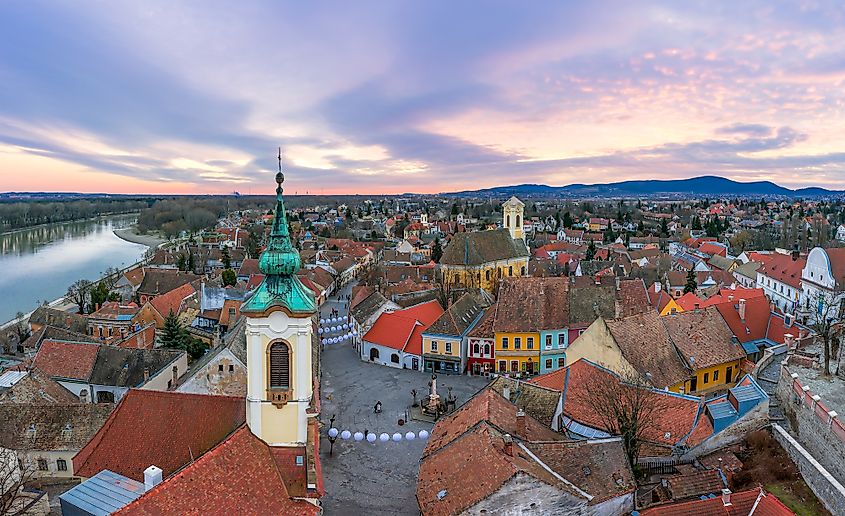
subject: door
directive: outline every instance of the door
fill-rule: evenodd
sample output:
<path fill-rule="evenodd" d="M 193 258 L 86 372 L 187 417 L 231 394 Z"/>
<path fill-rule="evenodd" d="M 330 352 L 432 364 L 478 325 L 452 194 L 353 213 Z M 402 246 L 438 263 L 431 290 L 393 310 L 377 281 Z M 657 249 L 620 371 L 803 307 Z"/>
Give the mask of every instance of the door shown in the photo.
<path fill-rule="evenodd" d="M 732 365 L 727 367 L 726 376 L 726 383 L 732 383 L 733 381 L 732 373 L 733 373 L 732 369 Z"/>
<path fill-rule="evenodd" d="M 527 374 L 531 375 L 532 374 L 534 373 L 534 364 L 529 358 L 529 361 L 527 363 L 526 370 Z"/>
<path fill-rule="evenodd" d="M 696 391 L 697 389 L 697 377 L 693 377 L 690 381 L 690 393 L 692 393 Z"/>
<path fill-rule="evenodd" d="M 378 349 L 373 347 L 370 351 L 370 360 L 373 361 L 377 360 L 379 357 L 379 353 Z"/>
<path fill-rule="evenodd" d="M 412 357 L 412 367 L 414 370 L 418 370 L 419 368 L 419 362 L 418 358 L 414 357 L 413 359 Z"/>

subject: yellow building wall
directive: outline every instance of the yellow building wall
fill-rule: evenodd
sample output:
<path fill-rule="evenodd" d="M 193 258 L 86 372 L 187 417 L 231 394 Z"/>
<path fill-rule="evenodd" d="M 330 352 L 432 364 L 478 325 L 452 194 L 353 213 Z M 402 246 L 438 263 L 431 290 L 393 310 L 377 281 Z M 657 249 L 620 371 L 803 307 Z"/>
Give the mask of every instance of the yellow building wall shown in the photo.
<path fill-rule="evenodd" d="M 262 404 L 262 418 L 263 438 L 266 442 L 277 443 L 298 442 L 299 416 L 297 409 L 297 403 L 288 403 L 279 409 L 270 403 Z"/>
<path fill-rule="evenodd" d="M 441 265 L 444 279 L 448 285 L 462 284 L 466 286 L 482 288 L 490 292 L 494 291 L 497 281 L 501 278 L 527 275 L 528 257 L 502 262 L 492 262 L 475 267 L 471 267 L 451 265 Z"/>
<path fill-rule="evenodd" d="M 461 340 L 453 338 L 423 336 L 423 353 L 426 354 L 440 355 L 452 357 L 460 357 L 460 346 Z M 445 343 L 447 342 L 451 343 L 451 352 L 446 352 L 446 348 Z M 432 349 L 432 341 L 437 342 L 438 348 L 436 351 Z"/>
<path fill-rule="evenodd" d="M 741 360 L 725 363 L 710 367 L 697 370 L 694 374 L 697 383 L 695 391 L 691 391 L 691 379 L 671 387 L 670 390 L 674 392 L 682 392 L 688 394 L 694 394 L 698 392 L 707 391 L 722 388 L 732 387 L 741 373 Z M 727 373 L 730 366 L 732 378 L 728 378 Z M 705 383 L 705 376 L 708 378 Z"/>
<path fill-rule="evenodd" d="M 674 299 L 670 299 L 663 309 L 660 313 L 660 317 L 661 316 L 671 315 L 673 308 L 676 313 L 681 313 L 685 310 L 679 305 L 677 303 Z"/>
<path fill-rule="evenodd" d="M 519 363 L 519 372 L 527 371 L 529 360 L 533 365 L 533 371 L 537 374 L 540 370 L 540 351 L 541 345 L 539 332 L 521 332 L 517 333 L 497 332 L 495 335 L 494 345 L 495 367 L 496 372 L 506 373 L 514 372 L 512 366 L 513 360 Z M 514 338 L 521 338 L 521 349 L 515 349 L 515 343 Z M 528 349 L 528 337 L 533 338 L 533 349 Z M 506 361 L 506 370 L 502 371 L 500 367 L 500 361 Z M 507 349 L 504 348 L 504 339 L 508 339 L 508 345 Z"/>

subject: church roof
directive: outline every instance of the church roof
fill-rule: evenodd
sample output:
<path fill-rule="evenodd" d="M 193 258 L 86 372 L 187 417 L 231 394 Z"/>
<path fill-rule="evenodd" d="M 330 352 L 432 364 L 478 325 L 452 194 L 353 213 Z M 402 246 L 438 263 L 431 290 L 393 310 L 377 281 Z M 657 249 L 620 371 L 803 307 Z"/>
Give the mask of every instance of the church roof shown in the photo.
<path fill-rule="evenodd" d="M 281 307 L 292 314 L 307 315 L 313 314 L 317 309 L 314 293 L 303 285 L 296 273 L 302 264 L 298 251 L 292 245 L 284 206 L 282 185 L 284 177 L 281 171 L 281 154 L 279 155 L 279 171 L 276 176 L 277 186 L 277 203 L 274 220 L 267 247 L 259 259 L 259 268 L 265 276 L 253 295 L 241 307 L 241 313 L 261 313 L 273 307 Z"/>
<path fill-rule="evenodd" d="M 497 229 L 488 231 L 456 233 L 444 251 L 439 264 L 446 265 L 480 265 L 485 263 L 530 256 L 523 239 L 513 239 L 507 229 Z"/>

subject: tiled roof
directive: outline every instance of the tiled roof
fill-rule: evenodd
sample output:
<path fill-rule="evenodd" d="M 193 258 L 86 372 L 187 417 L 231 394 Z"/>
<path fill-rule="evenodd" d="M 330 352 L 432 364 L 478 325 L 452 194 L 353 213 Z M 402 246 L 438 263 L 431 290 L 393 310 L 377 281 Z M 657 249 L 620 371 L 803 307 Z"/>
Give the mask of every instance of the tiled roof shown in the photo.
<path fill-rule="evenodd" d="M 497 307 L 494 323 L 495 332 L 526 332 L 565 328 L 569 322 L 569 305 L 568 300 L 569 280 L 565 277 L 549 277 L 543 278 L 522 277 L 504 279 L 500 284 Z M 556 302 L 549 302 L 552 298 Z"/>
<path fill-rule="evenodd" d="M 175 314 L 178 314 L 184 300 L 197 292 L 191 284 L 187 283 L 178 287 L 163 294 L 155 296 L 150 302 L 155 309 L 165 318 L 171 311 Z"/>
<path fill-rule="evenodd" d="M 620 438 L 596 440 L 584 440 L 532 443 L 526 443 L 526 447 L 534 453 L 545 464 L 579 488 L 593 496 L 590 505 L 595 505 L 604 501 L 633 492 L 636 487 L 636 482 L 630 467 Z"/>
<path fill-rule="evenodd" d="M 716 308 L 710 307 L 696 311 L 690 311 L 661 318 L 675 345 L 691 369 L 696 370 L 745 358 L 746 354 L 741 346 L 732 340 L 733 333 Z"/>
<path fill-rule="evenodd" d="M 440 263 L 446 265 L 478 265 L 491 262 L 529 256 L 529 253 L 522 239 L 512 239 L 507 228 L 487 231 L 455 233 L 441 257 Z"/>
<path fill-rule="evenodd" d="M 50 325 L 45 325 L 31 335 L 28 339 L 24 341 L 23 345 L 25 349 L 38 349 L 44 340 L 51 340 L 77 342 L 83 342 L 100 343 L 97 339 L 84 333 L 79 333 L 62 328 Z"/>
<path fill-rule="evenodd" d="M 30 324 L 34 324 L 42 326 L 48 325 L 65 329 L 77 333 L 87 334 L 88 319 L 83 315 L 76 314 L 59 310 L 45 306 L 40 306 L 30 315 L 29 320 Z"/>
<path fill-rule="evenodd" d="M 96 359 L 89 378 L 90 383 L 98 385 L 125 387 L 138 387 L 144 383 L 145 369 L 151 377 L 156 375 L 176 360 L 185 354 L 185 351 L 168 349 L 143 349 L 125 348 L 110 346 L 100 346 Z"/>
<path fill-rule="evenodd" d="M 676 298 L 676 302 L 682 309 L 686 311 L 693 310 L 696 308 L 701 308 L 704 303 L 705 302 L 692 292 L 687 292 L 677 299 Z"/>
<path fill-rule="evenodd" d="M 77 403 L 69 404 L 34 404 L 0 403 L 0 446 L 10 449 L 44 451 L 57 451 L 61 450 L 74 451 L 83 447 L 100 428 L 110 415 L 114 407 L 110 404 Z"/>
<path fill-rule="evenodd" d="M 118 342 L 114 343 L 115 346 L 124 348 L 147 349 L 152 349 L 155 344 L 155 335 L 156 329 L 155 324 L 151 323 L 145 327 L 129 335 L 124 339 Z"/>
<path fill-rule="evenodd" d="M 791 255 L 778 254 L 773 254 L 769 261 L 758 268 L 756 272 L 797 289 L 801 289 L 801 279 L 803 270 L 806 265 L 806 258 L 800 257 L 794 260 Z"/>
<path fill-rule="evenodd" d="M 280 450 L 277 455 L 266 443 L 255 437 L 244 424 L 228 437 L 181 470 L 116 513 L 121 516 L 171 514 L 197 515 L 202 514 L 220 515 L 243 514 L 313 515 L 321 513 L 319 507 L 306 501 L 292 498 L 281 470 L 291 467 L 287 460 L 287 454 Z"/>
<path fill-rule="evenodd" d="M 462 406 L 447 417 L 440 420 L 433 428 L 424 452 L 424 457 L 442 448 L 463 435 L 480 422 L 484 421 L 501 431 L 523 440 L 550 441 L 562 439 L 562 436 L 529 415 L 525 416 L 525 428 L 520 428 L 517 418 L 518 407 L 506 400 L 492 388 L 485 388 L 471 398 Z"/>
<path fill-rule="evenodd" d="M 776 497 L 769 493 L 765 493 L 762 488 L 748 490 L 730 494 L 730 505 L 724 505 L 721 495 L 716 497 L 649 508 L 640 512 L 641 516 L 747 516 L 753 513 L 756 516 L 791 516 L 795 514 L 789 509 Z"/>
<path fill-rule="evenodd" d="M 431 333 L 454 336 L 462 336 L 467 329 L 476 319 L 482 310 L 482 306 L 472 293 L 466 293 L 455 302 L 430 326 L 426 329 L 426 333 Z"/>
<path fill-rule="evenodd" d="M 172 474 L 216 445 L 245 422 L 245 402 L 243 398 L 130 389 L 124 396 L 111 416 L 101 429 L 74 458 L 75 470 L 79 476 L 90 477 L 102 470 L 107 469 L 139 481 L 144 479 L 143 470 L 154 464 L 163 470 L 165 476 Z"/>
<path fill-rule="evenodd" d="M 203 277 L 195 274 L 169 269 L 144 268 L 144 278 L 141 284 L 138 288 L 139 293 L 154 295 L 158 295 L 167 293 L 181 286 L 192 282 Z"/>
<path fill-rule="evenodd" d="M 698 471 L 693 473 L 676 475 L 668 478 L 667 483 L 673 500 L 682 500 L 703 495 L 714 494 L 720 494 L 722 489 L 726 487 L 719 472 L 714 469 Z"/>
<path fill-rule="evenodd" d="M 125 304 L 116 301 L 112 302 L 106 302 L 100 307 L 101 308 L 88 316 L 93 319 L 114 320 L 129 320 L 140 310 L 139 306 L 133 302 Z"/>
<path fill-rule="evenodd" d="M 56 377 L 80 380 L 87 382 L 93 370 L 100 345 L 92 343 L 82 343 L 48 340 L 44 340 L 35 357 L 34 366 L 52 377 Z"/>
<path fill-rule="evenodd" d="M 498 376 L 488 386 L 504 397 L 504 387 L 509 388 L 509 401 L 546 426 L 551 427 L 553 418 L 560 399 L 560 391 L 543 387 L 535 384 Z"/>
<path fill-rule="evenodd" d="M 584 281 L 578 281 L 569 288 L 569 323 L 580 325 L 589 325 L 599 316 L 607 318 L 616 317 L 615 284 L 607 283 L 596 285 L 592 278 L 581 277 Z"/>
<path fill-rule="evenodd" d="M 836 282 L 839 289 L 845 286 L 845 248 L 828 248 L 824 250 L 829 259 L 832 274 Z"/>
<path fill-rule="evenodd" d="M 240 267 L 237 272 L 238 276 L 243 276 L 248 277 L 254 274 L 260 273 L 258 265 L 258 259 L 252 258 L 245 258 L 242 262 Z"/>
<path fill-rule="evenodd" d="M 46 374 L 35 368 L 27 371 L 25 376 L 10 387 L 0 392 L 0 403 L 45 404 L 71 404 L 80 402 L 79 398 L 61 385 L 53 380 Z"/>
<path fill-rule="evenodd" d="M 376 313 L 381 307 L 389 302 L 381 293 L 375 292 L 350 310 L 350 313 L 355 320 L 360 324 L 362 324 Z"/>
<path fill-rule="evenodd" d="M 618 282 L 617 299 L 619 305 L 618 316 L 623 317 L 644 312 L 650 309 L 648 292 L 642 279 L 623 279 Z"/>
<path fill-rule="evenodd" d="M 661 317 L 655 312 L 648 312 L 620 319 L 606 321 L 607 327 L 625 359 L 642 375 L 650 379 L 651 384 L 659 388 L 665 388 L 686 380 L 689 376 L 689 372 L 682 362 L 666 328 L 661 321 Z"/>
<path fill-rule="evenodd" d="M 498 305 L 495 304 L 487 308 L 487 309 L 482 317 L 479 321 L 467 335 L 468 337 L 483 338 L 494 338 L 494 333 L 493 324 L 495 320 L 495 314 Z"/>

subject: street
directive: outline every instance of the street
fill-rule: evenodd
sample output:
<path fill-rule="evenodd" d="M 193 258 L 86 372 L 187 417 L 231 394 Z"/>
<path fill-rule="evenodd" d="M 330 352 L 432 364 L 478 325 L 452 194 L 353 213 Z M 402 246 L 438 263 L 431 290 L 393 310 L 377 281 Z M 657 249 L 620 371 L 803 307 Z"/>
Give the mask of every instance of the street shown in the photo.
<path fill-rule="evenodd" d="M 322 428 L 320 450 L 326 493 L 322 503 L 327 515 L 372 515 L 419 514 L 415 493 L 419 461 L 426 442 L 419 440 L 382 443 L 337 439 L 332 457 L 327 436 L 330 417 L 336 416 L 335 427 L 342 430 L 383 433 L 431 431 L 433 425 L 413 420 L 399 427 L 398 421 L 405 418 L 412 401 L 411 389 L 417 389 L 418 399 L 428 394 L 429 374 L 417 371 L 403 370 L 362 362 L 349 341 L 326 345 L 322 353 L 321 408 Z M 460 405 L 487 383 L 484 377 L 438 376 L 438 392 L 445 397 L 450 386 Z M 333 308 L 337 308 L 344 316 L 343 304 L 330 299 L 320 311 L 325 318 Z M 372 409 L 377 400 L 383 403 L 383 412 L 376 415 Z M 338 295 L 343 296 L 349 293 L 351 286 L 347 286 Z"/>

